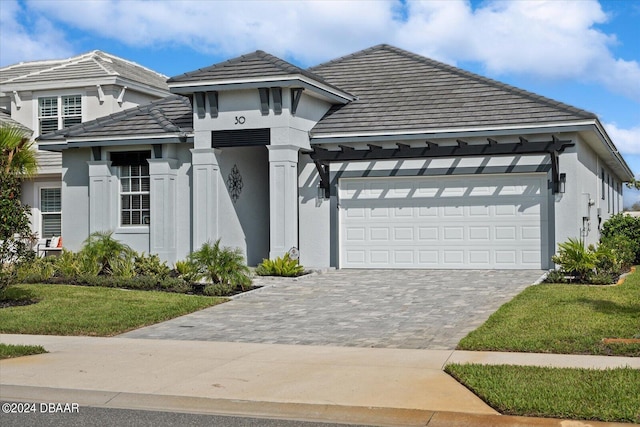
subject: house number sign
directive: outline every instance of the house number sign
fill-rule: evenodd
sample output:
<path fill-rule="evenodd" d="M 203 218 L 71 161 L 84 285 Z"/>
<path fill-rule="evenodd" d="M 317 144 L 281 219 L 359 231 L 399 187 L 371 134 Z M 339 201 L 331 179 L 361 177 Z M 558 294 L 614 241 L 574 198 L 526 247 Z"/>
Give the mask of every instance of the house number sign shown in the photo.
<path fill-rule="evenodd" d="M 243 116 L 235 116 L 235 123 L 236 125 L 240 124 L 241 125 L 245 123 L 245 117 Z"/>

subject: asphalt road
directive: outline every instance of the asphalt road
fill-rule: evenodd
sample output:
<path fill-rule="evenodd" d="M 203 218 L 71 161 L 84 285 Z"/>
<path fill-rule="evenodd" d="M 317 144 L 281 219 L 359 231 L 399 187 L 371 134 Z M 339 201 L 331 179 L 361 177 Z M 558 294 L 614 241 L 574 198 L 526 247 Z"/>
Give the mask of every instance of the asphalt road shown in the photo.
<path fill-rule="evenodd" d="M 226 416 L 152 411 L 108 408 L 80 407 L 76 413 L 55 413 L 41 412 L 37 403 L 36 412 L 30 413 L 8 413 L 0 412 L 0 425 L 4 427 L 74 427 L 97 426 L 140 427 L 188 426 L 193 427 L 207 426 L 224 427 L 328 427 L 347 426 L 343 424 L 333 424 L 299 421 L 251 418 L 238 416 Z M 350 424 L 349 427 L 358 427 Z"/>

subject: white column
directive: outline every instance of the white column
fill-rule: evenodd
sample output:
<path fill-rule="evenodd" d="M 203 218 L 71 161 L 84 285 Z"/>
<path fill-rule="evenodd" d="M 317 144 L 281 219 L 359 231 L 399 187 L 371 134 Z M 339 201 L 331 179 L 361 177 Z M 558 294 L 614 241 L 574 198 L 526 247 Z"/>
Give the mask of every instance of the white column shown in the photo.
<path fill-rule="evenodd" d="M 193 203 L 192 210 L 193 238 L 193 245 L 192 250 L 197 250 L 207 241 L 216 241 L 219 235 L 218 228 L 218 188 L 220 180 L 220 174 L 217 156 L 219 155 L 221 150 L 210 148 L 202 149 L 191 149 L 192 157 L 192 199 Z"/>
<path fill-rule="evenodd" d="M 269 145 L 269 188 L 270 210 L 270 258 L 281 256 L 294 246 L 298 248 L 298 208 L 297 204 L 298 194 L 297 168 L 298 164 L 298 147 L 291 145 Z"/>
<path fill-rule="evenodd" d="M 150 222 L 149 226 L 150 238 L 150 252 L 158 254 L 161 259 L 171 264 L 176 261 L 176 195 L 177 159 L 162 158 L 160 159 L 149 159 L 150 189 Z"/>
<path fill-rule="evenodd" d="M 89 173 L 89 233 L 100 231 L 113 231 L 117 225 L 112 221 L 111 214 L 111 168 L 111 161 L 88 161 Z"/>

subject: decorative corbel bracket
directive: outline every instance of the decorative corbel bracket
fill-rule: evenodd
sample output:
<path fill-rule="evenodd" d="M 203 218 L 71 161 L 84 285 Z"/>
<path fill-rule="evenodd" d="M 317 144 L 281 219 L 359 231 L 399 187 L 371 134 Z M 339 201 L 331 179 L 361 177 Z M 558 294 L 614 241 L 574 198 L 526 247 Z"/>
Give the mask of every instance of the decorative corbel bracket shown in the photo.
<path fill-rule="evenodd" d="M 96 85 L 96 86 L 98 93 L 98 99 L 100 104 L 103 104 L 104 102 L 104 92 L 101 85 Z"/>
<path fill-rule="evenodd" d="M 127 89 L 127 86 L 123 86 L 117 98 L 117 101 L 120 106 L 122 106 L 123 101 L 125 93 Z"/>

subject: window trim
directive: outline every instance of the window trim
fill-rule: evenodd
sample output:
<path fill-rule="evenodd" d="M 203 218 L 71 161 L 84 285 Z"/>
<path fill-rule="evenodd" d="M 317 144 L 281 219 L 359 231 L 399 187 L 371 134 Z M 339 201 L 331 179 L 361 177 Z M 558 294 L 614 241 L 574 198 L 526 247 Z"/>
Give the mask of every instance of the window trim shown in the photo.
<path fill-rule="evenodd" d="M 151 215 L 151 178 L 149 172 L 149 165 L 146 159 L 153 158 L 152 150 L 115 150 L 108 153 L 109 158 L 112 163 L 112 172 L 118 178 L 117 195 L 118 193 L 117 214 L 117 226 L 118 230 L 148 230 Z M 148 196 L 149 200 L 149 209 L 142 209 L 143 202 L 141 197 L 140 209 L 134 209 L 130 207 L 126 210 L 130 212 L 139 211 L 141 223 L 123 224 L 123 215 L 124 211 L 123 202 L 123 196 L 137 196 L 135 195 Z M 122 182 L 123 178 L 132 179 L 138 178 L 140 181 L 140 186 L 138 191 L 123 191 Z M 131 176 L 133 175 L 123 175 L 123 168 L 130 168 L 133 166 L 147 167 L 147 175 Z M 132 155 L 132 161 L 126 162 L 124 158 L 119 158 L 113 159 L 113 154 L 124 157 L 128 154 Z M 142 178 L 148 178 L 148 190 L 142 190 Z M 144 211 L 148 211 L 147 218 L 149 218 L 149 222 L 144 222 Z M 145 157 L 145 165 L 140 159 Z"/>
<path fill-rule="evenodd" d="M 40 239 L 44 239 L 49 238 L 44 236 L 44 226 L 43 215 L 49 215 L 60 214 L 60 235 L 62 235 L 63 218 L 62 205 L 62 200 L 61 187 L 60 183 L 54 182 L 43 182 L 36 185 L 37 209 L 37 224 L 33 224 L 37 227 L 38 236 Z M 42 189 L 58 189 L 60 192 L 60 212 L 43 212 L 42 199 Z"/>
<path fill-rule="evenodd" d="M 59 93 L 43 93 L 35 97 L 34 119 L 35 127 L 33 125 L 35 137 L 42 135 L 42 119 L 57 119 L 57 126 L 56 131 L 65 127 L 65 119 L 72 118 L 79 119 L 79 124 L 85 121 L 86 102 L 86 98 L 85 94 L 79 92 L 67 93 L 69 92 Z M 80 114 L 64 115 L 64 105 L 63 98 L 71 98 L 74 97 L 79 97 L 80 101 Z M 40 99 L 55 98 L 56 100 L 56 116 L 41 116 Z M 67 126 L 73 125 L 78 123 L 72 123 Z"/>

